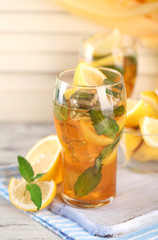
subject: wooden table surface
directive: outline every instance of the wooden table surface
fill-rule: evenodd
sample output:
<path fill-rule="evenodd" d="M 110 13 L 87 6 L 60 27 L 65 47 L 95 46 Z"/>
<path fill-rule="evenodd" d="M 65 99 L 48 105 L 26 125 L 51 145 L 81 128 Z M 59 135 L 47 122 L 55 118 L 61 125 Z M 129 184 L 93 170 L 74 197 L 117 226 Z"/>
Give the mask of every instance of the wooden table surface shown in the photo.
<path fill-rule="evenodd" d="M 17 164 L 17 155 L 25 156 L 29 150 L 37 141 L 46 136 L 55 133 L 53 124 L 20 124 L 0 123 L 0 164 L 1 166 L 9 164 Z M 43 240 L 60 240 L 61 238 L 44 227 L 40 224 L 33 220 L 17 209 L 7 201 L 0 196 L 0 240 L 36 240 L 34 239 Z"/>

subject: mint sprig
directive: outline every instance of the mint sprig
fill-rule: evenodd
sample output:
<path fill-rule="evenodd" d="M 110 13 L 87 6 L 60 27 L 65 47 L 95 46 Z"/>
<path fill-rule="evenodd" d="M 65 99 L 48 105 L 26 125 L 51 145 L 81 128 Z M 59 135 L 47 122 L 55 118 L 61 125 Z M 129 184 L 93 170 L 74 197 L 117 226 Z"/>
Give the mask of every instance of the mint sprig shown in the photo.
<path fill-rule="evenodd" d="M 105 135 L 110 138 L 115 138 L 119 130 L 119 126 L 115 120 L 109 116 L 105 116 L 102 112 L 103 111 L 97 110 L 90 110 L 89 113 L 91 119 L 93 123 L 93 125 L 98 135 Z"/>
<path fill-rule="evenodd" d="M 37 184 L 33 183 L 31 182 L 33 182 L 37 179 L 43 176 L 44 173 L 36 174 L 38 175 L 34 176 L 34 172 L 30 164 L 24 157 L 18 156 L 19 170 L 22 177 L 26 180 L 27 184 L 26 183 L 26 188 L 25 193 L 27 189 L 30 193 L 32 202 L 37 206 L 37 210 L 39 210 L 41 206 L 42 202 L 42 193 L 40 188 Z"/>
<path fill-rule="evenodd" d="M 121 138 L 123 131 L 123 129 L 122 129 L 117 137 L 113 142 L 113 143 L 105 147 L 98 157 L 95 160 L 95 161 L 94 165 L 86 169 L 78 178 L 74 186 L 74 192 L 76 197 L 81 197 L 85 196 L 95 189 L 99 184 L 101 180 L 102 176 L 101 170 L 102 172 L 103 163 L 102 163 L 105 158 L 112 152 L 119 142 Z"/>

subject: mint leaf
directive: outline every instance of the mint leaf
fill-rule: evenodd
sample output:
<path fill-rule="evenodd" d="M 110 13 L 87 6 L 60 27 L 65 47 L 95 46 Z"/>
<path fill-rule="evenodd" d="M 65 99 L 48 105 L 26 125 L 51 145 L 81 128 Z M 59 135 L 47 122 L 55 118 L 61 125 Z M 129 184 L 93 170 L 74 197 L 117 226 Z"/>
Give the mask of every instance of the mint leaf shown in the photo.
<path fill-rule="evenodd" d="M 113 142 L 113 143 L 105 147 L 98 157 L 95 160 L 94 166 L 90 167 L 83 172 L 78 178 L 74 186 L 74 190 L 76 198 L 77 197 L 81 197 L 85 196 L 95 189 L 100 182 L 101 181 L 102 173 L 101 173 L 103 165 L 102 162 L 113 150 L 119 142 L 120 140 L 124 129 L 122 129 L 117 137 Z"/>
<path fill-rule="evenodd" d="M 100 168 L 101 164 L 102 166 L 102 161 L 111 153 L 112 149 L 112 144 L 111 144 L 107 146 L 102 150 L 102 151 L 98 157 L 96 158 L 95 163 L 97 168 Z"/>
<path fill-rule="evenodd" d="M 123 66 L 113 65 L 108 65 L 108 68 L 111 68 L 118 71 L 122 74 L 124 74 L 124 70 Z"/>
<path fill-rule="evenodd" d="M 124 129 L 122 129 L 117 137 L 112 144 L 109 145 L 105 147 L 97 158 L 96 157 L 95 163 L 97 168 L 100 168 L 101 164 L 102 166 L 102 162 L 107 156 L 108 158 L 108 156 L 116 146 L 119 142 L 122 136 L 123 130 Z"/>
<path fill-rule="evenodd" d="M 120 98 L 121 95 L 119 95 L 121 94 L 110 89 L 106 88 L 106 94 L 109 95 L 110 95 L 116 98 Z"/>
<path fill-rule="evenodd" d="M 103 115 L 109 116 L 112 117 L 119 117 L 123 115 L 126 111 L 124 106 L 122 105 L 120 106 L 119 106 L 115 108 L 113 108 L 109 110 L 105 110 L 103 111 Z"/>
<path fill-rule="evenodd" d="M 91 167 L 90 167 L 83 172 L 78 178 L 76 184 L 75 182 L 74 188 L 75 196 L 78 197 L 82 197 L 88 194 L 93 190 L 94 190 L 99 183 L 100 183 L 102 175 L 101 172 L 102 166 L 100 166 L 99 170 L 95 165 Z"/>
<path fill-rule="evenodd" d="M 20 173 L 23 178 L 28 182 L 31 182 L 34 175 L 34 172 L 29 162 L 24 158 L 20 156 L 18 156 L 19 168 Z"/>
<path fill-rule="evenodd" d="M 117 84 L 117 81 L 116 83 L 114 80 L 112 80 L 107 78 L 105 79 L 104 80 L 104 84 L 113 85 L 111 84 L 115 84 L 117 85 L 112 86 L 115 88 L 122 90 L 122 85 L 121 84 Z"/>
<path fill-rule="evenodd" d="M 66 108 L 55 103 L 54 102 L 53 112 L 56 118 L 61 121 L 66 121 L 67 117 L 67 109 Z"/>
<path fill-rule="evenodd" d="M 113 112 L 113 116 L 117 117 L 122 116 L 125 112 L 125 107 L 122 105 L 116 108 L 114 108 Z"/>
<path fill-rule="evenodd" d="M 40 187 L 36 184 L 27 184 L 26 187 L 27 189 L 30 193 L 32 202 L 37 206 L 37 210 L 39 210 L 41 206 L 42 202 L 42 195 Z"/>
<path fill-rule="evenodd" d="M 93 123 L 93 125 L 98 135 L 105 135 L 110 138 L 115 138 L 119 130 L 119 127 L 117 123 L 114 119 L 109 116 L 105 116 L 100 110 L 90 110 L 89 113 L 91 119 Z"/>
<path fill-rule="evenodd" d="M 76 92 L 72 94 L 71 98 L 74 98 L 78 100 L 92 100 L 94 98 L 94 94 L 93 93 L 83 92 L 82 92 L 80 90 L 76 91 Z"/>
<path fill-rule="evenodd" d="M 39 174 L 38 174 L 31 179 L 31 182 L 35 181 L 36 179 L 41 178 L 44 174 L 45 173 L 41 173 Z"/>

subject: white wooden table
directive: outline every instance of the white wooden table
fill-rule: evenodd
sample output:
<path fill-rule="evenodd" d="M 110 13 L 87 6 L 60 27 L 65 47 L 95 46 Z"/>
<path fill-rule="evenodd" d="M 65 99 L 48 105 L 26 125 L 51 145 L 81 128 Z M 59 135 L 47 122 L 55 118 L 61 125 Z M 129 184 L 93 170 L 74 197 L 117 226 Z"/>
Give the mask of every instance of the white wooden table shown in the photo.
<path fill-rule="evenodd" d="M 0 123 L 0 165 L 13 164 L 17 164 L 17 155 L 25 156 L 27 152 L 31 147 L 35 143 L 40 139 L 55 132 L 53 125 L 49 124 L 9 124 Z M 41 240 L 60 240 L 61 238 L 32 219 L 21 212 L 12 205 L 7 201 L 0 197 L 0 240 L 36 240 L 34 239 Z"/>

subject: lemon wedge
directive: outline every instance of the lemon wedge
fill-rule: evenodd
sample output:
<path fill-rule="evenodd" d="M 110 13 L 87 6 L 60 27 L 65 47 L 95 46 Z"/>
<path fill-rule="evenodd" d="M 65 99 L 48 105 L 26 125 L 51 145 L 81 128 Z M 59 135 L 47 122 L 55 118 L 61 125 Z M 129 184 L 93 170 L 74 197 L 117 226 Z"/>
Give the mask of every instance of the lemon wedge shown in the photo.
<path fill-rule="evenodd" d="M 53 180 L 57 183 L 60 183 L 62 180 L 62 167 L 61 148 L 57 135 L 50 135 L 36 143 L 28 153 L 26 157 L 27 161 L 28 160 L 32 167 L 34 171 L 35 175 L 39 173 L 46 173 L 38 180 L 45 181 Z"/>
<path fill-rule="evenodd" d="M 81 86 L 98 86 L 102 85 L 104 80 L 107 77 L 98 69 L 93 67 L 86 63 L 82 62 L 80 63 L 79 63 L 76 69 L 73 80 L 73 85 Z M 72 94 L 78 90 L 78 87 L 76 87 L 74 86 L 74 87 L 65 91 L 64 95 L 67 100 L 71 97 Z"/>
<path fill-rule="evenodd" d="M 141 98 L 140 100 L 130 99 L 131 98 L 127 99 L 127 113 L 125 125 L 127 127 L 138 127 L 139 125 L 139 120 L 144 117 L 146 116 L 150 117 L 154 117 L 155 115 L 151 106 L 149 105 L 151 104 L 145 103 Z"/>
<path fill-rule="evenodd" d="M 151 105 L 154 111 L 156 116 L 158 117 L 158 95 L 156 91 L 145 91 L 140 94 L 140 95 L 143 100 Z"/>
<path fill-rule="evenodd" d="M 141 119 L 139 123 L 141 132 L 143 135 L 144 140 L 146 143 L 148 145 L 152 147 L 158 147 L 158 119 L 154 119 L 149 117 L 145 117 Z"/>
<path fill-rule="evenodd" d="M 97 135 L 97 134 L 92 124 L 89 123 L 83 120 L 80 120 L 80 124 L 81 130 L 85 140 L 90 143 L 94 144 L 96 146 L 105 146 L 109 144 L 112 144 L 113 140 L 114 139 L 109 138 L 104 135 L 99 135 L 101 136 Z"/>
<path fill-rule="evenodd" d="M 137 148 L 138 148 L 142 141 L 142 137 L 139 130 L 132 128 L 125 128 L 125 131 L 122 138 L 121 142 L 121 146 L 125 154 L 125 158 L 127 162 L 129 162 L 131 157 L 132 157 L 132 155 Z"/>
<path fill-rule="evenodd" d="M 36 205 L 32 202 L 30 194 L 27 190 L 25 194 L 25 191 L 27 182 L 23 179 L 21 179 L 11 178 L 9 185 L 9 194 L 10 200 L 14 206 L 15 206 L 20 209 L 26 211 L 37 211 L 37 209 Z M 42 204 L 40 209 L 42 209 L 48 206 L 52 201 L 56 194 L 56 185 L 54 181 L 53 180 L 49 182 L 35 181 L 35 183 L 40 187 L 42 194 Z"/>

